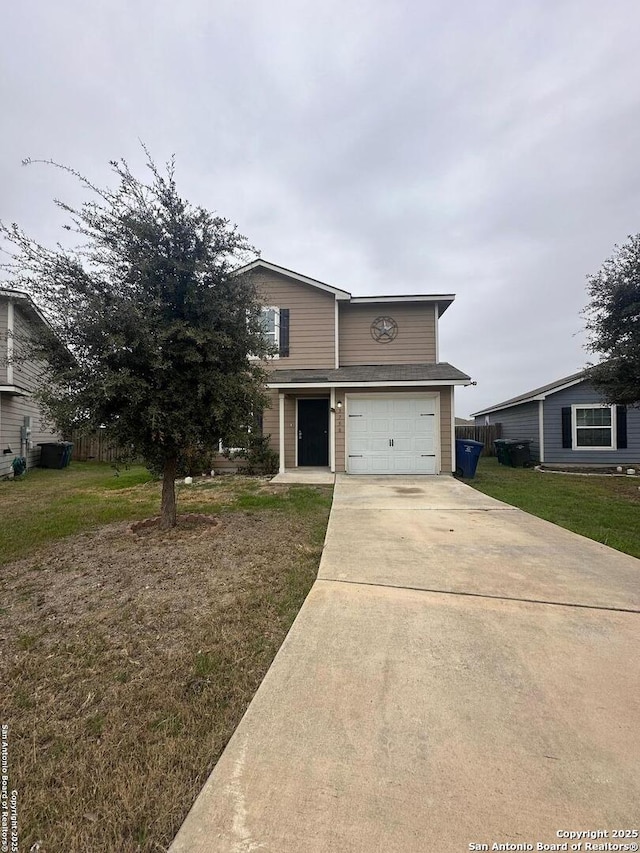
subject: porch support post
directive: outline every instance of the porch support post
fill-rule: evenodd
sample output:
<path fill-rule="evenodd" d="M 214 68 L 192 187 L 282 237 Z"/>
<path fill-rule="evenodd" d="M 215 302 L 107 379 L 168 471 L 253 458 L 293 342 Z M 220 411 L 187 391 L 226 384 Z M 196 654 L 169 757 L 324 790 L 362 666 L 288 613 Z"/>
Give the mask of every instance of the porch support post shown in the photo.
<path fill-rule="evenodd" d="M 540 399 L 538 402 L 538 420 L 539 442 L 539 459 L 540 463 L 544 463 L 544 400 Z"/>
<path fill-rule="evenodd" d="M 329 457 L 330 471 L 335 474 L 335 420 L 336 396 L 335 387 L 330 388 L 330 405 L 329 428 Z"/>
<path fill-rule="evenodd" d="M 285 396 L 283 392 L 279 392 L 279 473 L 285 473 Z"/>

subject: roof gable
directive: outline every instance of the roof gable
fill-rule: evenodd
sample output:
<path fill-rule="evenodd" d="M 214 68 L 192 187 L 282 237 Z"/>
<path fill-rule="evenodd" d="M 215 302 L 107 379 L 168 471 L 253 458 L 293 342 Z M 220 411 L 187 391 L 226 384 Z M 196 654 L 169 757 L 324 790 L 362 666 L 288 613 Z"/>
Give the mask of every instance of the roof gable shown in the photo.
<path fill-rule="evenodd" d="M 30 319 L 34 319 L 40 322 L 48 328 L 50 328 L 50 324 L 42 312 L 27 292 L 4 286 L 0 286 L 0 299 L 5 299 L 13 302 L 17 305 L 28 315 Z"/>
<path fill-rule="evenodd" d="M 433 302 L 438 304 L 438 316 L 442 315 L 447 308 L 451 305 L 455 298 L 455 294 L 445 294 L 387 295 L 354 297 L 348 292 L 259 258 L 233 271 L 235 276 L 256 270 L 262 270 L 269 271 L 333 294 L 337 300 L 348 302 L 352 304 L 371 304 L 419 302 Z"/>
<path fill-rule="evenodd" d="M 547 396 L 587 380 L 588 376 L 588 371 L 584 370 L 512 398 L 500 403 L 472 413 L 471 417 L 475 417 L 501 410 L 514 406 L 537 400 L 544 400 Z"/>
<path fill-rule="evenodd" d="M 336 299 L 345 300 L 351 300 L 351 293 L 335 288 L 329 285 L 280 266 L 261 259 L 257 259 L 234 271 L 237 276 L 254 270 L 261 269 L 275 273 L 333 294 L 335 295 Z"/>

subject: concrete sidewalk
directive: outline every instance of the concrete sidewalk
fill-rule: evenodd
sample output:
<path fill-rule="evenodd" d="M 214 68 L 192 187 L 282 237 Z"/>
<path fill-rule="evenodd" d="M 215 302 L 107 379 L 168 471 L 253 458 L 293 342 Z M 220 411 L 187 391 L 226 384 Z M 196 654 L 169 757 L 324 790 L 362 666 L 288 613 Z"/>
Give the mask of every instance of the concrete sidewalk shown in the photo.
<path fill-rule="evenodd" d="M 173 853 L 264 850 L 272 853 L 468 851 L 470 844 L 561 842 L 557 830 L 634 828 L 638 822 L 640 699 L 640 562 L 502 504 L 450 478 L 338 478 L 319 577 L 261 687 L 170 849 Z"/>

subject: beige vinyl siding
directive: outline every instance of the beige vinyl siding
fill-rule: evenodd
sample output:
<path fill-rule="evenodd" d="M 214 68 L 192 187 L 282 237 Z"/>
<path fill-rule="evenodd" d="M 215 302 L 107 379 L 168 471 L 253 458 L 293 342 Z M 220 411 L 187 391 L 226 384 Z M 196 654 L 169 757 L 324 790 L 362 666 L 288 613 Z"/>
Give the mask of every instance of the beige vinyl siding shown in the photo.
<path fill-rule="evenodd" d="M 275 452 L 279 452 L 279 398 L 278 391 L 267 391 L 271 406 L 263 410 L 263 422 L 262 426 L 263 434 L 271 436 L 270 445 Z"/>
<path fill-rule="evenodd" d="M 296 418 L 296 397 L 288 395 L 285 398 L 285 468 L 291 468 L 295 467 L 296 461 L 296 438 L 295 434 Z"/>
<path fill-rule="evenodd" d="M 11 464 L 14 458 L 21 455 L 21 444 L 20 437 L 25 415 L 32 417 L 31 449 L 26 454 L 29 468 L 37 465 L 40 453 L 39 442 L 49 442 L 59 440 L 60 436 L 58 432 L 53 432 L 43 419 L 40 409 L 36 402 L 31 398 L 0 393 L 0 476 L 5 476 L 11 472 Z M 12 452 L 5 454 L 3 451 L 10 446 Z"/>
<path fill-rule="evenodd" d="M 340 366 L 367 364 L 406 364 L 436 361 L 435 311 L 433 303 L 425 302 L 406 305 L 395 303 L 366 305 L 339 303 L 339 352 Z M 370 329 L 373 321 L 380 316 L 391 316 L 398 324 L 398 333 L 395 339 L 387 343 L 379 343 L 372 338 Z"/>
<path fill-rule="evenodd" d="M 13 382 L 16 386 L 34 391 L 38 386 L 39 380 L 44 368 L 32 359 L 29 352 L 29 342 L 31 335 L 35 333 L 32 325 L 18 305 L 14 307 L 14 348 L 13 371 Z"/>
<path fill-rule="evenodd" d="M 7 300 L 0 298 L 0 384 L 7 384 L 7 327 L 8 317 Z"/>
<path fill-rule="evenodd" d="M 290 468 L 295 466 L 295 424 L 296 408 L 295 397 L 291 395 L 285 395 L 285 467 Z M 279 454 L 279 391 L 270 391 L 269 395 L 271 402 L 271 406 L 263 411 L 263 434 L 270 435 L 270 447 Z"/>
<path fill-rule="evenodd" d="M 453 467 L 452 448 L 451 444 L 452 436 L 452 432 L 451 423 L 452 419 L 451 400 L 451 387 L 440 388 L 440 433 L 441 455 L 441 473 L 446 474 L 451 473 Z"/>
<path fill-rule="evenodd" d="M 237 473 L 247 466 L 246 460 L 238 458 L 239 459 L 231 459 L 220 453 L 216 453 L 213 458 L 212 465 L 212 470 L 216 472 L 216 474 L 232 474 Z"/>
<path fill-rule="evenodd" d="M 21 396 L 2 393 L 0 398 L 0 477 L 9 474 L 14 457 L 21 455 L 21 428 L 24 424 L 25 415 L 32 418 L 31 448 L 26 451 L 28 467 L 32 467 L 38 463 L 40 453 L 39 442 L 57 441 L 61 436 L 47 425 L 38 404 L 30 396 Z M 30 358 L 28 348 L 29 336 L 34 333 L 33 325 L 18 304 L 14 304 L 14 345 L 13 384 L 23 389 L 36 390 L 43 368 Z M 7 303 L 5 299 L 0 306 L 0 320 L 4 334 L 0 340 L 1 352 L 0 361 L 6 359 L 6 309 Z M 2 452 L 9 447 L 13 450 L 10 454 Z M 6 368 L 3 376 L 6 383 Z"/>
<path fill-rule="evenodd" d="M 290 312 L 290 357 L 272 360 L 269 366 L 276 368 L 313 368 L 320 367 L 335 368 L 335 300 L 334 295 L 297 281 L 292 281 L 283 276 L 271 272 L 259 271 L 253 275 L 263 305 L 273 307 L 288 308 Z"/>
<path fill-rule="evenodd" d="M 381 394 L 388 393 L 404 393 L 411 394 L 434 393 L 439 394 L 440 415 L 439 436 L 441 458 L 440 459 L 440 471 L 444 474 L 450 473 L 452 469 L 451 444 L 451 387 L 425 387 L 403 387 L 395 388 L 391 387 L 378 390 Z M 336 411 L 335 433 L 336 437 L 336 472 L 345 472 L 345 394 L 353 395 L 362 394 L 369 396 L 376 393 L 376 388 L 358 388 L 350 389 L 336 389 L 336 402 L 342 402 L 342 408 Z"/>

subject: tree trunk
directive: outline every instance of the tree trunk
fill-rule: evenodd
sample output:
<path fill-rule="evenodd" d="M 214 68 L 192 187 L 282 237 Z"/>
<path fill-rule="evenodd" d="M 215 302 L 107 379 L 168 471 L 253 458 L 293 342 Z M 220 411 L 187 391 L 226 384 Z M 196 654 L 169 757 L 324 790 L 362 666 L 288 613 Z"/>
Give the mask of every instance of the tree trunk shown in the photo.
<path fill-rule="evenodd" d="M 177 458 L 165 459 L 163 474 L 160 527 L 162 529 L 168 529 L 176 526 L 176 509 L 175 480 L 177 468 Z"/>

